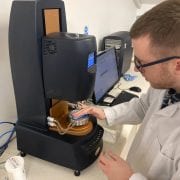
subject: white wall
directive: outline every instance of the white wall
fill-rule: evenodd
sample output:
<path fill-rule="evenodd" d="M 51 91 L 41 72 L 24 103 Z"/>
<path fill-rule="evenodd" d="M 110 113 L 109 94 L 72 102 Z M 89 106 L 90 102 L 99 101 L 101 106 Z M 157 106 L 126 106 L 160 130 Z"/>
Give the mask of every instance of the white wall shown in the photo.
<path fill-rule="evenodd" d="M 15 122 L 17 118 L 16 111 L 15 101 L 13 88 L 11 75 L 9 58 L 8 51 L 8 27 L 9 15 L 11 2 L 12 1 L 9 0 L 5 1 L 0 1 L 0 50 L 0 121 L 8 121 Z M 10 130 L 12 126 L 6 124 L 2 125 L 1 123 L 0 128 L 0 135 L 8 130 Z M 0 140 L 0 146 L 3 143 L 7 136 L 4 136 L 4 138 Z"/>
<path fill-rule="evenodd" d="M 136 8 L 132 0 L 89 0 L 91 1 L 83 0 L 65 0 L 66 13 L 68 30 L 70 32 L 83 33 L 84 26 L 88 24 L 89 30 L 89 34 L 95 35 L 98 41 L 102 39 L 103 36 L 108 35 L 113 32 L 124 30 L 128 30 L 136 17 Z M 8 50 L 8 28 L 9 16 L 10 12 L 11 0 L 1 0 L 0 3 L 0 65 L 0 121 L 11 121 L 15 122 L 17 118 L 15 102 L 14 94 L 11 75 L 9 59 Z M 8 128 L 0 125 L 0 135 Z"/>
<path fill-rule="evenodd" d="M 136 8 L 132 0 L 93 0 L 89 1 L 85 0 L 64 0 L 65 4 L 67 20 L 67 23 L 68 31 L 71 32 L 83 33 L 84 27 L 86 25 L 88 26 L 89 30 L 89 34 L 92 34 L 96 36 L 97 40 L 98 43 L 105 36 L 117 31 L 125 30 L 129 30 L 130 27 L 134 21 L 136 17 Z"/>
<path fill-rule="evenodd" d="M 8 28 L 9 14 L 11 1 L 9 0 L 7 1 L 3 1 L 5 2 L 0 1 L 0 43 L 1 41 L 0 46 L 0 120 L 14 120 L 16 119 L 16 115 L 15 102 L 13 89 L 12 82 L 10 67 L 9 57 L 8 50 Z"/>
<path fill-rule="evenodd" d="M 151 9 L 151 8 L 155 6 L 155 4 L 142 4 L 140 9 L 137 10 L 137 17 L 142 15 L 147 11 Z"/>

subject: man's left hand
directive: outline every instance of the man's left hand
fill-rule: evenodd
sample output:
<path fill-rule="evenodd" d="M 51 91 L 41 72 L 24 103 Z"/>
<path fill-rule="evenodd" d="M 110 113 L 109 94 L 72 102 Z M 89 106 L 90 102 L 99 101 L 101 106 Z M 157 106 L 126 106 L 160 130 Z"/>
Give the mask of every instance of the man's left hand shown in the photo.
<path fill-rule="evenodd" d="M 113 152 L 110 152 L 106 153 L 101 153 L 100 157 L 99 158 L 99 162 L 98 164 L 101 170 L 105 173 L 108 178 L 108 180 L 130 180 L 128 179 L 132 176 L 133 172 L 129 165 L 128 165 L 126 161 L 125 161 L 120 157 L 115 154 L 111 153 Z"/>

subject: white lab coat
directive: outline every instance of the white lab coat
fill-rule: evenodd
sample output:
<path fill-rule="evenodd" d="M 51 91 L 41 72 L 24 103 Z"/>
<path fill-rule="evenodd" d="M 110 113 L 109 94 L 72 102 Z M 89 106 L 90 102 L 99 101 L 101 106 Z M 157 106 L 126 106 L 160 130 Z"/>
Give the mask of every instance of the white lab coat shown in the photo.
<path fill-rule="evenodd" d="M 113 125 L 117 123 L 126 124 L 137 124 L 142 123 L 132 145 L 128 154 L 127 160 L 130 165 L 135 173 L 129 180 L 142 180 L 146 179 L 151 180 L 180 180 L 180 102 L 170 105 L 162 109 L 160 109 L 165 91 L 166 90 L 160 90 L 149 88 L 148 93 L 143 95 L 139 98 L 134 98 L 129 102 L 114 106 L 113 108 L 108 107 L 104 109 L 107 119 L 108 125 Z"/>

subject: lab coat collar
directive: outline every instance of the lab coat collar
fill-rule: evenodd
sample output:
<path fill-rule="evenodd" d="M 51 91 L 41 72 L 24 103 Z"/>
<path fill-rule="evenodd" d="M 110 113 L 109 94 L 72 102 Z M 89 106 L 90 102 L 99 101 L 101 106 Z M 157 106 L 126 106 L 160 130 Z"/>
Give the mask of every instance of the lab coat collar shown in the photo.
<path fill-rule="evenodd" d="M 159 115 L 168 117 L 172 117 L 177 110 L 178 109 L 180 109 L 180 102 L 179 102 L 172 104 L 164 108 L 159 110 L 157 113 Z"/>

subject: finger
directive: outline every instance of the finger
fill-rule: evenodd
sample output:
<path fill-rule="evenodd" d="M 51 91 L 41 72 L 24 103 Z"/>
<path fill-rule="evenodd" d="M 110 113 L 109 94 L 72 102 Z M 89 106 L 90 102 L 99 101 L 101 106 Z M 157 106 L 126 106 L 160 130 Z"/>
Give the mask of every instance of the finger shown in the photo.
<path fill-rule="evenodd" d="M 109 165 L 106 161 L 106 164 L 103 160 L 99 159 L 98 163 L 98 167 L 107 175 L 107 174 L 109 167 Z M 105 153 L 101 153 L 101 155 L 99 156 L 104 157 L 105 155 Z"/>
<path fill-rule="evenodd" d="M 104 161 L 102 160 L 103 158 L 101 157 L 105 156 L 105 152 L 101 152 L 101 154 L 100 154 L 98 163 L 102 165 L 106 165 Z"/>
<path fill-rule="evenodd" d="M 107 174 L 108 166 L 107 166 L 102 163 L 98 163 L 98 167 L 106 174 Z"/>
<path fill-rule="evenodd" d="M 105 165 L 105 166 L 108 165 L 110 160 L 106 157 L 106 153 L 101 153 L 99 157 L 99 163 Z"/>
<path fill-rule="evenodd" d="M 107 165 L 101 160 L 99 160 L 98 164 L 103 166 Z"/>
<path fill-rule="evenodd" d="M 117 160 L 121 158 L 119 156 L 115 154 L 110 151 L 107 153 L 110 158 L 115 161 L 119 161 Z"/>
<path fill-rule="evenodd" d="M 83 109 L 88 107 L 88 106 L 82 103 L 78 103 L 78 109 Z"/>
<path fill-rule="evenodd" d="M 86 114 L 89 114 L 90 108 L 91 107 L 87 107 L 87 108 L 80 110 L 72 114 L 74 117 L 78 117 Z"/>

